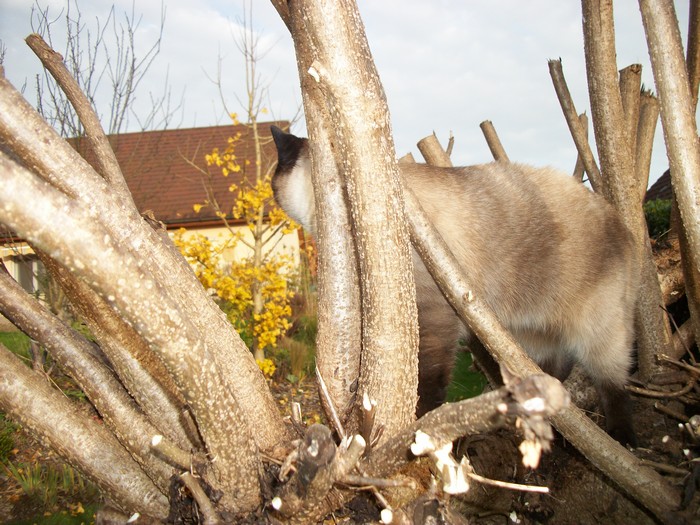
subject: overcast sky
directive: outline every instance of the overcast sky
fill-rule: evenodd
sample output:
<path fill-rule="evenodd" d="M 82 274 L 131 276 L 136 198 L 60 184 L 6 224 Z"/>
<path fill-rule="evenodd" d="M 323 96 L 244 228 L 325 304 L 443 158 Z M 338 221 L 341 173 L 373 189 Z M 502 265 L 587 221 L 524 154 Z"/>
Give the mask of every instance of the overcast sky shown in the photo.
<path fill-rule="evenodd" d="M 478 124 L 491 119 L 511 160 L 536 165 L 551 165 L 571 173 L 577 156 L 548 74 L 547 60 L 562 57 L 565 74 L 578 111 L 590 113 L 585 78 L 580 2 L 573 0 L 358 0 L 371 49 L 388 98 L 398 157 L 410 151 L 420 158 L 414 143 L 434 130 L 444 146 L 451 132 L 455 135 L 454 164 L 473 164 L 492 160 Z M 161 94 L 167 74 L 173 99 L 183 98 L 183 106 L 170 127 L 190 127 L 228 123 L 215 83 L 219 56 L 223 65 L 222 78 L 228 106 L 234 111 L 243 112 L 235 98 L 244 91 L 244 65 L 234 42 L 243 15 L 242 1 L 216 0 L 165 0 L 166 17 L 161 51 L 142 86 L 134 109 L 143 112 L 149 107 L 150 93 Z M 263 81 L 269 84 L 271 118 L 291 119 L 302 102 L 292 42 L 276 12 L 267 0 L 253 0 L 253 27 L 260 39 L 260 50 L 266 53 L 257 66 Z M 29 81 L 25 94 L 32 103 L 35 99 L 32 80 L 41 67 L 23 40 L 31 31 L 31 0 L 0 0 L 0 38 L 5 47 L 5 75 L 17 88 Z M 635 0 L 615 1 L 615 23 L 619 69 L 636 62 L 643 65 L 643 82 L 648 88 L 654 86 L 638 4 Z M 142 18 L 136 37 L 137 48 L 145 51 L 156 38 L 160 17 L 160 1 L 137 1 L 135 10 Z M 105 21 L 111 4 L 116 4 L 118 18 L 133 6 L 131 0 L 81 0 L 82 20 L 91 28 L 97 19 Z M 651 179 L 655 180 L 668 166 L 659 122 Z M 675 1 L 682 34 L 687 32 L 688 0 Z M 66 0 L 39 0 L 55 16 L 60 16 Z M 60 21 L 55 26 L 54 42 L 60 41 Z M 303 119 L 292 131 L 305 134 Z M 130 120 L 130 130 L 139 130 L 135 119 Z M 108 111 L 98 100 L 99 112 Z"/>

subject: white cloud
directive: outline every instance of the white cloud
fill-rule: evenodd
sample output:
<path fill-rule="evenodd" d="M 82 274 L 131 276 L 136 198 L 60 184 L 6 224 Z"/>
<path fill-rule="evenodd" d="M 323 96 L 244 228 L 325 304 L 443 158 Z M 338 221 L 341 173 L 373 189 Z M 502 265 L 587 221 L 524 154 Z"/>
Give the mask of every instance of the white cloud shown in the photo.
<path fill-rule="evenodd" d="M 456 137 L 454 157 L 457 164 L 490 161 L 489 153 L 478 126 L 482 120 L 492 120 L 512 160 L 541 165 L 550 164 L 570 172 L 575 160 L 575 151 L 549 78 L 547 59 L 561 57 L 567 80 L 578 110 L 589 112 L 584 63 L 580 3 L 557 0 L 444 0 L 427 2 L 418 0 L 358 0 L 369 41 L 388 98 L 398 154 L 413 150 L 418 139 L 435 130 L 444 143 L 451 129 Z M 243 94 L 244 72 L 242 59 L 232 40 L 242 14 L 241 2 L 166 0 L 167 14 L 161 52 L 145 82 L 136 107 L 149 108 L 149 93 L 161 94 L 167 77 L 175 99 L 186 93 L 181 126 L 206 125 L 227 122 L 216 87 L 207 76 L 216 77 L 218 54 L 222 57 L 222 82 L 227 103 L 240 112 L 234 96 Z M 261 78 L 270 84 L 270 108 L 276 118 L 291 118 L 301 102 L 293 45 L 287 31 L 269 1 L 253 1 L 253 26 L 260 36 L 260 48 L 267 51 L 258 68 Z M 39 64 L 22 40 L 29 32 L 30 0 L 4 0 L 0 8 L 0 38 L 7 47 L 5 66 L 7 77 L 18 86 L 39 72 Z M 637 1 L 615 2 L 619 68 L 637 62 L 644 64 L 643 81 L 646 86 L 654 86 Z M 155 38 L 160 15 L 160 2 L 137 2 L 135 11 L 143 16 L 136 42 L 143 51 Z M 112 0 L 87 1 L 81 1 L 84 21 L 104 20 Z M 656 178 L 666 167 L 660 124 L 651 177 Z M 682 33 L 687 29 L 688 0 L 676 1 Z M 131 10 L 132 0 L 117 0 L 117 11 Z M 52 0 L 52 10 L 58 11 L 64 1 Z M 30 86 L 27 95 L 31 101 L 35 97 Z"/>

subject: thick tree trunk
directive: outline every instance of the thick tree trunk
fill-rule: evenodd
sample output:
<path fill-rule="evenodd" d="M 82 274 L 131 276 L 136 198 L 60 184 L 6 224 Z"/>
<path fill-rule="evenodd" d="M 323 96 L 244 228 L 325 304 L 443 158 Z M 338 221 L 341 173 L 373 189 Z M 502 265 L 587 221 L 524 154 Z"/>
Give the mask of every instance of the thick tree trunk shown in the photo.
<path fill-rule="evenodd" d="M 698 52 L 697 26 L 698 20 L 698 2 L 691 3 L 688 57 L 688 73 L 683 55 L 683 49 L 675 10 L 672 3 L 648 0 L 639 0 L 647 38 L 655 83 L 660 99 L 662 125 L 669 159 L 672 185 L 682 223 L 682 230 L 679 234 L 688 302 L 697 338 L 700 334 L 700 148 L 698 140 L 695 109 L 700 71 L 697 61 Z"/>
<path fill-rule="evenodd" d="M 275 5 L 294 36 L 294 42 L 309 137 L 312 166 L 312 177 L 315 196 L 316 226 L 314 234 L 317 241 L 318 253 L 318 324 L 316 357 L 317 367 L 327 386 L 330 398 L 342 417 L 351 415 L 343 412 L 351 407 L 355 395 L 360 367 L 361 333 L 360 286 L 349 208 L 346 201 L 345 186 L 333 155 L 334 131 L 324 96 L 318 84 L 308 73 L 313 59 L 310 37 L 305 29 L 299 3 L 293 3 L 294 15 L 290 16 L 286 3 Z M 350 432 L 357 428 L 357 418 L 351 418 L 347 423 Z"/>
<path fill-rule="evenodd" d="M 136 330 L 117 315 L 107 302 L 86 284 L 39 250 L 35 250 L 47 270 L 66 293 L 72 306 L 80 317 L 88 326 L 121 382 L 149 419 L 157 425 L 161 432 L 185 451 L 201 445 L 196 436 L 196 429 L 185 401 L 161 360 L 152 352 Z"/>
<path fill-rule="evenodd" d="M 0 85 L 0 134 L 10 149 L 37 172 L 49 184 L 71 198 L 91 214 L 90 222 L 100 222 L 103 217 L 107 238 L 119 246 L 115 253 L 129 251 L 138 258 L 143 271 L 152 273 L 163 286 L 163 293 L 171 294 L 180 306 L 180 311 L 189 319 L 203 339 L 207 351 L 216 362 L 217 376 L 214 380 L 221 392 L 234 393 L 239 407 L 246 414 L 246 420 L 258 422 L 254 436 L 256 444 L 263 450 L 273 446 L 286 436 L 286 431 L 275 402 L 251 353 L 232 328 L 226 317 L 204 291 L 184 259 L 171 244 L 159 236 L 140 216 L 135 208 L 123 205 L 112 196 L 111 188 L 94 173 L 86 162 L 47 125 L 6 80 L 2 79 Z M 141 324 L 138 319 L 133 321 L 135 327 Z M 124 282 L 115 275 L 115 281 Z"/>
<path fill-rule="evenodd" d="M 417 316 L 411 258 L 403 214 L 403 202 L 385 98 L 378 75 L 374 67 L 355 2 L 325 2 L 320 0 L 295 6 L 290 17 L 301 16 L 301 21 L 292 23 L 293 39 L 308 38 L 310 57 L 299 56 L 300 64 L 312 63 L 308 73 L 313 76 L 325 96 L 328 112 L 333 121 L 335 157 L 345 178 L 352 213 L 362 288 L 362 354 L 358 395 L 367 394 L 377 405 L 376 424 L 384 427 L 386 435 L 390 435 L 407 425 L 414 417 L 417 398 L 418 339 Z M 308 33 L 304 38 L 298 33 L 302 30 Z"/>
<path fill-rule="evenodd" d="M 648 380 L 656 369 L 655 354 L 668 353 L 672 348 L 670 325 L 662 308 L 663 302 L 651 251 L 645 219 L 638 197 L 637 181 L 634 172 L 633 154 L 625 124 L 616 63 L 612 7 L 611 0 L 582 0 L 584 37 L 588 82 L 595 136 L 599 154 L 601 170 L 605 175 L 603 182 L 607 189 L 604 193 L 615 207 L 635 239 L 641 268 L 642 281 L 638 301 L 636 320 L 639 370 L 641 380 Z"/>
<path fill-rule="evenodd" d="M 184 309 L 167 292 L 157 274 L 146 273 L 136 258 L 122 249 L 115 241 L 108 230 L 68 197 L 44 185 L 30 172 L 13 162 L 4 155 L 0 155 L 0 168 L 4 173 L 0 189 L 6 197 L 0 211 L 0 220 L 72 271 L 77 272 L 103 294 L 107 301 L 135 326 L 153 350 L 159 354 L 191 408 L 209 453 L 216 458 L 210 480 L 223 493 L 222 506 L 236 512 L 251 510 L 260 503 L 260 463 L 252 433 L 231 391 L 222 388 L 221 371 L 206 344 L 205 335 L 196 328 Z M 108 202 L 110 197 L 106 193 L 99 197 Z M 57 225 L 50 231 L 46 228 L 47 224 Z"/>

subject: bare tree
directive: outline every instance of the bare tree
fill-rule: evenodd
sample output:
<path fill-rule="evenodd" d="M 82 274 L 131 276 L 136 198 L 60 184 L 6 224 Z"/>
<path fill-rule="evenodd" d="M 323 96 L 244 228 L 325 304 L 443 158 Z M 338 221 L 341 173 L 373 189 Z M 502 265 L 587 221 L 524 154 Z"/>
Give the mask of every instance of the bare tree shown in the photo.
<path fill-rule="evenodd" d="M 93 104 L 110 109 L 109 113 L 100 117 L 109 135 L 114 135 L 124 131 L 129 127 L 130 119 L 135 119 L 141 129 L 162 129 L 168 126 L 181 104 L 171 107 L 171 91 L 166 77 L 162 94 L 150 93 L 150 112 L 140 115 L 134 112 L 134 104 L 143 80 L 159 54 L 166 14 L 165 6 L 161 5 L 161 15 L 158 36 L 142 56 L 136 50 L 140 19 L 133 4 L 130 12 L 118 13 L 113 5 L 105 20 L 97 18 L 93 25 L 85 21 L 78 0 L 70 0 L 58 16 L 54 16 L 49 6 L 43 6 L 38 2 L 32 9 L 31 27 L 34 32 L 42 36 L 50 47 L 54 47 L 54 33 L 59 20 L 64 20 L 65 42 L 62 53 L 68 71 L 79 87 Z M 67 96 L 45 72 L 36 76 L 37 106 L 41 114 L 65 137 L 83 136 L 83 126 Z"/>

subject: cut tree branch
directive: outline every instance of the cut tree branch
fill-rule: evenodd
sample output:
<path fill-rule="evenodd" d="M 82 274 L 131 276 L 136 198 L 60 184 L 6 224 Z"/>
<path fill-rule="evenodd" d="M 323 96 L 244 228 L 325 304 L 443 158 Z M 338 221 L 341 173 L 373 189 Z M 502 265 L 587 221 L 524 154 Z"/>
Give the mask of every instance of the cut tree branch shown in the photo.
<path fill-rule="evenodd" d="M 605 188 L 601 174 L 594 157 L 588 141 L 587 130 L 583 128 L 564 77 L 563 72 L 561 59 L 557 60 L 549 60 L 549 69 L 553 84 L 568 126 L 582 162 L 589 179 L 592 188 L 598 193 L 604 194 Z"/>
<path fill-rule="evenodd" d="M 639 123 L 641 79 L 642 67 L 640 64 L 633 64 L 619 71 L 619 86 L 624 118 L 624 128 L 627 134 L 631 152 L 636 152 L 638 121 Z"/>
<path fill-rule="evenodd" d="M 488 146 L 493 156 L 496 161 L 511 162 L 500 140 L 493 124 L 489 119 L 480 123 L 480 125 Z"/>
<path fill-rule="evenodd" d="M 449 156 L 443 148 L 435 134 L 434 133 L 420 140 L 416 145 L 427 163 L 435 166 L 444 167 L 452 167 L 452 162 Z"/>
<path fill-rule="evenodd" d="M 634 155 L 626 128 L 617 72 L 612 6 L 610 0 L 582 0 L 582 6 L 586 67 L 594 130 L 601 168 L 605 175 L 606 197 L 617 210 L 622 220 L 633 235 L 640 265 L 641 283 L 638 298 L 635 320 L 637 338 L 639 375 L 644 380 L 648 380 L 656 371 L 655 353 L 668 353 L 672 347 L 670 326 L 661 307 L 663 302 L 652 254 L 645 217 L 638 198 L 639 193 L 634 168 Z"/>
<path fill-rule="evenodd" d="M 655 132 L 659 114 L 659 104 L 657 98 L 648 91 L 643 91 L 640 99 L 639 120 L 636 134 L 637 138 L 635 157 L 635 168 L 636 176 L 639 192 L 639 202 L 643 202 L 649 182 L 651 161 Z"/>
<path fill-rule="evenodd" d="M 418 432 L 428 433 L 436 442 L 446 443 L 461 437 L 497 430 L 517 418 L 541 420 L 561 410 L 568 402 L 568 393 L 557 380 L 542 374 L 513 381 L 511 385 L 467 400 L 445 404 L 432 411 L 399 432 L 363 459 L 359 459 L 358 470 L 364 478 L 388 478 L 416 459 L 410 451 Z M 305 508 L 303 516 L 299 514 L 306 500 L 313 501 L 300 485 L 310 487 L 316 484 L 329 491 L 329 482 L 347 483 L 356 479 L 352 474 L 347 480 L 345 475 L 362 454 L 364 440 L 348 445 L 346 453 L 343 444 L 336 449 L 331 437 L 330 430 L 320 425 L 310 427 L 296 457 L 309 456 L 298 464 L 297 481 L 284 486 L 279 497 L 273 500 L 272 506 L 283 515 L 292 517 L 294 523 L 319 523 L 325 515 L 351 498 L 356 493 L 348 491 L 324 493 L 331 495 L 322 505 L 311 505 Z M 335 455 L 342 455 L 342 469 L 337 469 L 330 475 L 332 465 L 340 461 Z"/>

